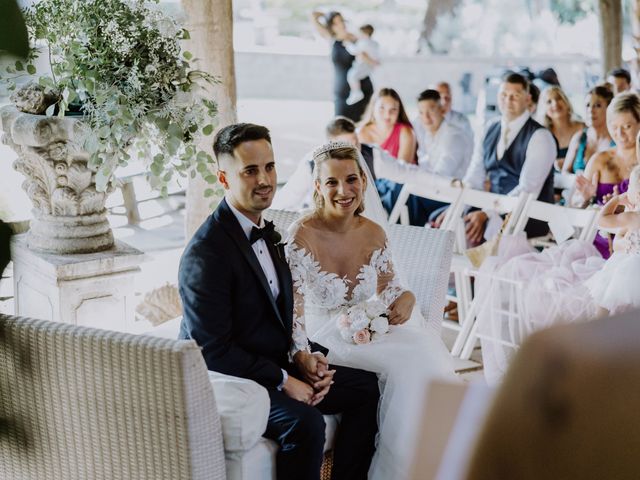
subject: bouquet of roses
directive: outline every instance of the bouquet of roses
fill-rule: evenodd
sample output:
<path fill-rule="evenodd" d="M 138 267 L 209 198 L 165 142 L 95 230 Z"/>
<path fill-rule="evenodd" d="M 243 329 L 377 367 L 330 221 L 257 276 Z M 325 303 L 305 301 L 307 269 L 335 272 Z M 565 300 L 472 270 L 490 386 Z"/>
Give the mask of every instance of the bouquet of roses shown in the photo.
<path fill-rule="evenodd" d="M 337 326 L 342 338 L 346 341 L 359 345 L 368 343 L 389 331 L 389 325 L 387 309 L 385 305 L 378 300 L 368 300 L 346 308 L 337 318 Z"/>

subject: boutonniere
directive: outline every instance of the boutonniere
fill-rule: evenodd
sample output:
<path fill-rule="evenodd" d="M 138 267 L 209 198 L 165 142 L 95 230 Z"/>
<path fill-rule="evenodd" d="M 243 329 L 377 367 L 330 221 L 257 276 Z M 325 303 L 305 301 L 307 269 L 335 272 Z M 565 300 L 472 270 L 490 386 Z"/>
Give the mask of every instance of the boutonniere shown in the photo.
<path fill-rule="evenodd" d="M 275 248 L 279 258 L 283 261 L 286 261 L 284 248 L 286 243 L 282 242 L 282 236 L 275 228 L 271 228 L 272 222 L 267 222 L 268 231 L 265 235 L 265 240 L 271 243 Z M 271 223 L 271 225 L 268 224 Z"/>

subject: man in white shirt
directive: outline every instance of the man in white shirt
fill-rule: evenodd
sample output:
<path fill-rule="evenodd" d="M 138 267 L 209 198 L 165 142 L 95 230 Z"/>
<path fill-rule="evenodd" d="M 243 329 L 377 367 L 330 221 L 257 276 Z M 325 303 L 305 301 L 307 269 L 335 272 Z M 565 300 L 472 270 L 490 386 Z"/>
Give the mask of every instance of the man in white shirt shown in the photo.
<path fill-rule="evenodd" d="M 453 178 L 462 178 L 470 162 L 473 146 L 467 139 L 466 133 L 459 127 L 446 120 L 445 113 L 440 94 L 437 90 L 429 89 L 420 93 L 418 100 L 418 107 L 419 115 L 413 122 L 413 126 L 416 133 L 418 144 L 418 163 L 421 168 L 432 173 Z"/>
<path fill-rule="evenodd" d="M 490 123 L 476 145 L 471 163 L 463 179 L 465 187 L 483 190 L 488 179 L 490 192 L 514 196 L 524 192 L 535 194 L 539 200 L 553 202 L 553 174 L 552 170 L 557 151 L 555 140 L 549 131 L 531 118 L 527 107 L 530 101 L 529 82 L 520 74 L 513 73 L 506 76 L 500 86 L 498 97 L 498 103 L 501 114 L 500 119 Z M 472 244 L 480 243 L 485 235 L 490 213 L 478 210 L 469 213 L 465 216 L 467 239 Z M 534 236 L 545 233 L 545 227 L 535 222 L 530 222 L 527 227 L 527 233 Z M 499 224 L 499 219 L 494 217 L 493 225 Z"/>
<path fill-rule="evenodd" d="M 474 136 L 472 127 L 466 115 L 452 109 L 452 98 L 450 84 L 444 81 L 440 81 L 436 86 L 435 89 L 440 94 L 442 106 L 446 121 L 462 130 L 468 138 L 469 142 L 473 145 L 473 138 Z"/>
<path fill-rule="evenodd" d="M 451 178 L 463 178 L 471 159 L 473 145 L 471 139 L 465 132 L 445 119 L 445 112 L 439 92 L 434 89 L 427 89 L 418 95 L 418 117 L 412 121 L 418 144 L 418 164 L 421 170 L 438 175 Z M 411 195 L 407 202 L 411 225 L 424 226 L 432 212 L 446 205 L 441 202 Z"/>

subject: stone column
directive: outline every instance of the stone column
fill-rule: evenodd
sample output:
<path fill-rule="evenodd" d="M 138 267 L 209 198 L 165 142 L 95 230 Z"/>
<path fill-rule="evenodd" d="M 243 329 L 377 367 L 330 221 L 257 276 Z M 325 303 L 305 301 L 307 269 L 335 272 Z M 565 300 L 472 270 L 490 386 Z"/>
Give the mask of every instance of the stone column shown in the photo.
<path fill-rule="evenodd" d="M 0 108 L 0 119 L 4 133 L 3 142 L 12 148 L 18 155 L 13 167 L 26 177 L 23 187 L 33 204 L 33 217 L 27 239 L 28 247 L 43 252 L 62 254 L 91 253 L 110 249 L 114 243 L 112 232 L 106 216 L 105 201 L 109 192 L 97 192 L 95 184 L 95 174 L 88 166 L 88 153 L 81 148 L 83 125 L 81 120 L 65 117 L 54 117 L 19 112 L 13 104 Z"/>

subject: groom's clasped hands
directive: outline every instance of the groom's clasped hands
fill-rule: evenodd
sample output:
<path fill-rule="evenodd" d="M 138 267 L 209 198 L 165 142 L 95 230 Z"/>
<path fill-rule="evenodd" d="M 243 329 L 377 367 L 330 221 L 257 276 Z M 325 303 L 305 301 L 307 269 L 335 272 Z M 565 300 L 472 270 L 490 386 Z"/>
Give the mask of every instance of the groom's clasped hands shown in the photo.
<path fill-rule="evenodd" d="M 294 356 L 294 361 L 298 369 L 302 375 L 304 381 L 299 380 L 291 376 L 289 376 L 283 388 L 284 393 L 294 399 L 305 403 L 314 406 L 320 403 L 328 392 L 333 383 L 333 377 L 336 370 L 330 370 L 328 361 L 326 357 L 320 353 L 311 353 L 303 351 L 298 351 Z"/>

